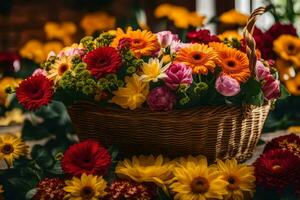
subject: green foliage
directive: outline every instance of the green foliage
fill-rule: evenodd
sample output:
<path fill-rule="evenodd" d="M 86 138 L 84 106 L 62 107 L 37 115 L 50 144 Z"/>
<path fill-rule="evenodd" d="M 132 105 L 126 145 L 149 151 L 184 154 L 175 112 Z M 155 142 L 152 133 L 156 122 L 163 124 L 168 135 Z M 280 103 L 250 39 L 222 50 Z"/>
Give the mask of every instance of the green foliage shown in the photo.
<path fill-rule="evenodd" d="M 115 37 L 115 36 L 109 33 L 105 33 L 107 32 L 100 34 L 99 37 L 98 36 L 95 40 L 95 43 L 96 47 L 107 46 L 109 46 Z"/>
<path fill-rule="evenodd" d="M 93 37 L 89 36 L 84 37 L 82 40 L 81 38 L 80 44 L 82 44 L 84 48 L 85 48 L 89 51 L 92 51 L 93 50 L 95 46 Z"/>

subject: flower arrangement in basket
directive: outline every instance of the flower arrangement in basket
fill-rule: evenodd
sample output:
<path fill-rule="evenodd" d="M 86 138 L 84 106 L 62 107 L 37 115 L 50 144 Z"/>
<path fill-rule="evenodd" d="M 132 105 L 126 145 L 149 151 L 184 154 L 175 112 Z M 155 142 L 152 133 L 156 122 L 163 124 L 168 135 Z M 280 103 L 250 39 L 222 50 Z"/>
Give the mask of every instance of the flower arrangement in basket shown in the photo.
<path fill-rule="evenodd" d="M 270 106 L 269 101 L 278 98 L 284 93 L 271 63 L 260 59 L 259 51 L 255 49 L 255 43 L 251 34 L 257 16 L 264 12 L 266 8 L 260 8 L 253 13 L 244 31 L 245 40 L 223 43 L 215 37 L 211 37 L 200 43 L 182 43 L 177 36 L 168 31 L 159 32 L 155 34 L 146 30 L 134 30 L 130 27 L 126 30 L 117 29 L 102 33 L 97 38 L 85 37 L 80 42 L 64 49 L 58 54 L 50 54 L 40 70 L 36 71 L 32 76 L 23 81 L 16 90 L 16 95 L 20 103 L 27 109 L 37 109 L 56 98 L 61 100 L 69 106 L 69 112 L 81 139 L 88 138 L 99 138 L 107 144 L 116 144 L 128 155 L 140 153 L 195 154 L 202 153 L 212 160 L 218 157 L 236 157 L 241 160 L 250 157 L 260 135 L 262 127 Z"/>

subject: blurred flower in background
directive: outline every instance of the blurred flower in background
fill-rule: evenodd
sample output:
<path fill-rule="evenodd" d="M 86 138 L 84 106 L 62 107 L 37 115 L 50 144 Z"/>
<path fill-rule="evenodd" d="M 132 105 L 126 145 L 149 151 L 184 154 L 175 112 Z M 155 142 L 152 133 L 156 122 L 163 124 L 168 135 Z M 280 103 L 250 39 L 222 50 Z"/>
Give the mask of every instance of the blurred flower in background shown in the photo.
<path fill-rule="evenodd" d="M 230 25 L 234 25 L 245 26 L 248 20 L 248 15 L 242 13 L 238 11 L 233 9 L 234 10 L 231 10 L 222 14 L 219 18 L 220 22 L 224 24 Z"/>
<path fill-rule="evenodd" d="M 64 45 L 68 45 L 72 44 L 73 40 L 72 38 L 77 31 L 77 27 L 76 26 L 73 22 L 67 21 L 65 22 L 58 23 L 54 22 L 47 22 L 44 26 L 44 30 L 46 34 L 48 40 L 57 39 L 63 41 Z"/>
<path fill-rule="evenodd" d="M 91 35 L 97 31 L 104 31 L 115 28 L 116 18 L 113 16 L 111 16 L 104 12 L 100 11 L 100 12 L 89 13 L 84 16 L 80 23 L 80 25 L 83 29 L 85 31 L 86 35 Z"/>
<path fill-rule="evenodd" d="M 9 98 L 8 97 L 8 93 L 7 95 L 6 90 L 9 86 L 10 87 L 16 88 L 22 80 L 23 79 L 18 79 L 11 77 L 5 77 L 1 79 L 0 80 L 0 105 L 8 106 L 10 102 Z"/>

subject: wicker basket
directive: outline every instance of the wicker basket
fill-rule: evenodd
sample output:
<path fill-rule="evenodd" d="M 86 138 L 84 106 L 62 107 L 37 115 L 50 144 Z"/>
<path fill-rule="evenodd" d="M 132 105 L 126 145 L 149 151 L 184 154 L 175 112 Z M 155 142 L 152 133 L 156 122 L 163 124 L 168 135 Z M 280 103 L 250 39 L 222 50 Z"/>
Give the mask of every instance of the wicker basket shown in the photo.
<path fill-rule="evenodd" d="M 128 156 L 139 154 L 163 154 L 172 157 L 182 156 L 190 154 L 195 155 L 201 154 L 207 156 L 209 161 L 213 161 L 217 158 L 236 158 L 241 161 L 250 158 L 261 134 L 262 129 L 270 108 L 270 103 L 260 107 L 251 106 L 239 107 L 220 106 L 218 107 L 203 107 L 185 110 L 175 110 L 171 112 L 154 112 L 144 109 L 132 111 L 119 108 L 103 108 L 92 103 L 86 102 L 80 102 L 69 107 L 69 113 L 81 140 L 84 139 L 98 139 L 108 145 L 114 145 L 118 146 L 122 154 Z M 251 33 L 257 17 L 265 12 L 265 8 L 259 8 L 253 12 L 244 31 L 244 35 L 247 42 L 247 54 L 249 58 L 252 76 L 255 76 L 254 69 L 256 62 L 255 43 Z"/>

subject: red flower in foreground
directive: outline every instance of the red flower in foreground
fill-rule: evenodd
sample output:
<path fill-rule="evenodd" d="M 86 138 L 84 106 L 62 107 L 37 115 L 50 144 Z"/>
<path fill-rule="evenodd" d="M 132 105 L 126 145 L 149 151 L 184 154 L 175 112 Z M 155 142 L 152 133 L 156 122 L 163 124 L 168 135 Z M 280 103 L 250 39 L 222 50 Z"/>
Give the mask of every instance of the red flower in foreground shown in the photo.
<path fill-rule="evenodd" d="M 281 136 L 274 139 L 268 143 L 267 144 L 264 150 L 264 152 L 266 152 L 275 149 L 280 149 L 287 150 L 293 153 L 299 157 L 300 157 L 300 137 L 294 134 L 288 134 L 290 135 Z"/>
<path fill-rule="evenodd" d="M 37 187 L 37 192 L 33 198 L 33 200 L 63 200 L 66 193 L 63 189 L 65 185 L 64 181 L 58 178 L 46 178 L 40 182 Z"/>
<path fill-rule="evenodd" d="M 300 159 L 292 153 L 288 151 L 279 149 L 274 149 L 276 150 L 271 150 L 262 155 L 260 158 L 258 158 L 254 164 L 255 168 L 256 184 L 261 187 L 264 187 L 270 189 L 276 189 L 279 193 L 288 186 L 293 186 L 291 187 L 297 188 L 300 183 Z"/>
<path fill-rule="evenodd" d="M 40 74 L 36 75 L 34 75 L 28 78 L 21 82 L 19 86 L 16 90 L 16 95 L 19 102 L 22 105 L 28 110 L 32 110 L 40 108 L 41 106 L 49 104 L 52 98 L 53 94 L 53 82 L 45 77 L 44 75 Z"/>
<path fill-rule="evenodd" d="M 62 164 L 62 168 L 65 173 L 75 176 L 79 176 L 84 173 L 88 174 L 99 175 L 104 175 L 108 170 L 111 164 L 111 157 L 106 149 L 97 142 L 91 140 L 87 140 L 70 146 L 64 154 L 61 164 Z"/>
<path fill-rule="evenodd" d="M 187 36 L 188 41 L 194 43 L 201 43 L 208 44 L 210 42 L 220 42 L 220 39 L 215 35 L 211 35 L 210 31 L 205 29 L 201 29 L 203 30 L 193 31 L 188 32 L 186 38 Z"/>
<path fill-rule="evenodd" d="M 87 64 L 87 68 L 91 73 L 94 76 L 98 79 L 104 75 L 107 74 L 114 73 L 118 70 L 122 63 L 122 59 L 120 55 L 116 49 L 112 47 L 100 47 L 90 52 L 84 57 L 83 61 Z"/>
<path fill-rule="evenodd" d="M 125 180 L 117 180 L 112 183 L 108 189 L 108 194 L 106 198 L 110 200 L 153 200 L 155 196 L 155 186 L 141 183 L 137 183 Z"/>

